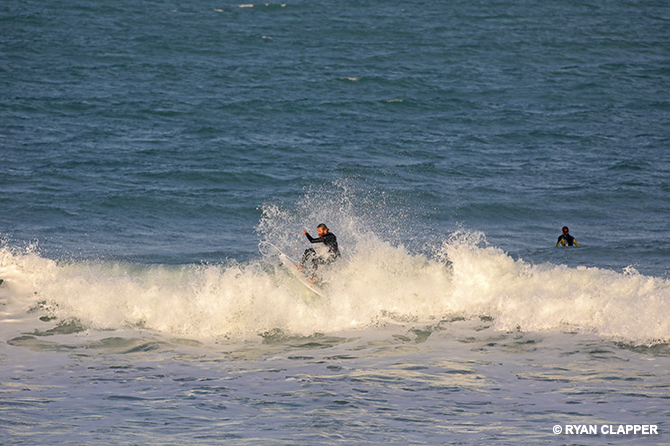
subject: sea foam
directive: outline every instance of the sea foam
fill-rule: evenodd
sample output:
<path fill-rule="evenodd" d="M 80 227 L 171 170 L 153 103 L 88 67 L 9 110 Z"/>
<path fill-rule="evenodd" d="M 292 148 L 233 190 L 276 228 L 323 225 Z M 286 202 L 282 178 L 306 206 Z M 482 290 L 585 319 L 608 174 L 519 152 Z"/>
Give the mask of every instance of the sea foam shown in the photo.
<path fill-rule="evenodd" d="M 669 282 L 665 279 L 641 275 L 631 268 L 621 272 L 603 269 L 547 264 L 534 265 L 511 257 L 497 247 L 487 246 L 483 233 L 461 232 L 454 235 L 429 255 L 411 252 L 405 248 L 369 236 L 335 266 L 321 273 L 325 298 L 313 294 L 271 256 L 244 263 L 172 265 L 146 265 L 101 261 L 56 261 L 42 257 L 34 249 L 22 252 L 6 247 L 0 251 L 0 276 L 6 280 L 0 289 L 4 322 L 3 334 L 7 336 L 43 329 L 44 319 L 55 325 L 74 321 L 83 327 L 94 330 L 137 328 L 175 335 L 209 339 L 252 339 L 274 330 L 300 335 L 356 329 L 392 324 L 431 324 L 456 318 L 490 317 L 494 328 L 503 331 L 552 331 L 589 332 L 604 337 L 636 344 L 670 342 Z"/>

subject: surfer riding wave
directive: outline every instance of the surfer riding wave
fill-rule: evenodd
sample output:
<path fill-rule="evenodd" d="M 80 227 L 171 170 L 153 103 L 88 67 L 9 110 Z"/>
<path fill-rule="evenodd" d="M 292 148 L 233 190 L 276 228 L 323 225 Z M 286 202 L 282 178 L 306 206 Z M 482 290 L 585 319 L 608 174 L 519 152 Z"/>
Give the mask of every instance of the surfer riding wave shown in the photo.
<path fill-rule="evenodd" d="M 318 251 L 313 248 L 309 248 L 304 251 L 299 268 L 315 279 L 316 270 L 321 266 L 330 264 L 340 258 L 340 254 L 336 236 L 331 232 L 325 224 L 321 223 L 317 227 L 318 238 L 313 237 L 306 231 L 302 231 L 306 236 L 311 244 L 322 244 L 325 248 Z"/>

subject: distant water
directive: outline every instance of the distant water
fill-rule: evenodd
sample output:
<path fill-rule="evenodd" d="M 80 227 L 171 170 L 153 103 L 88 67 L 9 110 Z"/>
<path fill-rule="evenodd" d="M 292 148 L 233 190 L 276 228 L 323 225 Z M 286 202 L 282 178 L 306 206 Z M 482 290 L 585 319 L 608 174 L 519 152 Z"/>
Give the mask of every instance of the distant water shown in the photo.
<path fill-rule="evenodd" d="M 264 3 L 58 0 L 47 2 L 10 0 L 0 5 L 0 304 L 0 436 L 5 444 L 507 444 L 570 443 L 663 444 L 670 430 L 667 388 L 670 352 L 670 9 L 668 2 L 357 1 Z M 258 246 L 268 241 L 297 258 L 308 244 L 301 231 L 325 222 L 338 237 L 344 258 L 321 275 L 325 298 L 315 296 Z M 658 424 L 661 436 L 556 436 L 551 428 L 568 424 Z M 554 247 L 563 225 L 568 225 L 580 248 Z"/>

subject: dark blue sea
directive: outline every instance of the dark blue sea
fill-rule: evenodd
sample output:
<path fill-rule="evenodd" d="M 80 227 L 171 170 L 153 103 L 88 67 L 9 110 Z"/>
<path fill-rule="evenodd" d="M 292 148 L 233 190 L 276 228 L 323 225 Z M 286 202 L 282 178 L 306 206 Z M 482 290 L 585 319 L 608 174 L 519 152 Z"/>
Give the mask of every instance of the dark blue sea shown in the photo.
<path fill-rule="evenodd" d="M 236 445 L 395 444 L 669 444 L 670 433 L 670 2 L 649 0 L 595 1 L 334 1 L 310 0 L 248 4 L 219 0 L 171 1 L 5 0 L 0 8 L 0 287 L 0 443 L 11 445 L 58 444 L 232 444 Z M 337 236 L 342 259 L 319 270 L 317 295 L 277 259 L 280 251 L 297 260 L 322 222 Z M 611 434 L 627 425 L 656 426 L 658 433 Z M 562 227 L 567 225 L 580 246 L 556 247 Z M 569 426 L 597 426 L 592 436 Z"/>

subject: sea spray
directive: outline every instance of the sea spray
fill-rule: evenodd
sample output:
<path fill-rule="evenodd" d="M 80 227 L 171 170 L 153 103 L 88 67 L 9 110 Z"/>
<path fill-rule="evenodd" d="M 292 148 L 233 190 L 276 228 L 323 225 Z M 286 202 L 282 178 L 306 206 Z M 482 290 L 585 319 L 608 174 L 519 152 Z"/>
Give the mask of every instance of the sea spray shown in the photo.
<path fill-rule="evenodd" d="M 391 204 L 390 200 L 399 200 L 383 192 L 377 193 L 366 189 L 352 180 L 343 179 L 318 187 L 308 187 L 296 203 L 268 203 L 260 207 L 262 215 L 256 230 L 261 240 L 271 242 L 286 252 L 301 252 L 305 247 L 306 240 L 301 232 L 305 230 L 315 233 L 317 224 L 324 223 L 337 235 L 341 251 L 343 256 L 353 255 L 359 251 L 368 249 L 367 240 L 391 242 L 394 246 L 407 246 L 407 241 L 415 239 L 417 230 L 421 225 L 409 217 L 398 203 Z M 434 237 L 433 235 L 425 232 L 425 237 Z"/>

